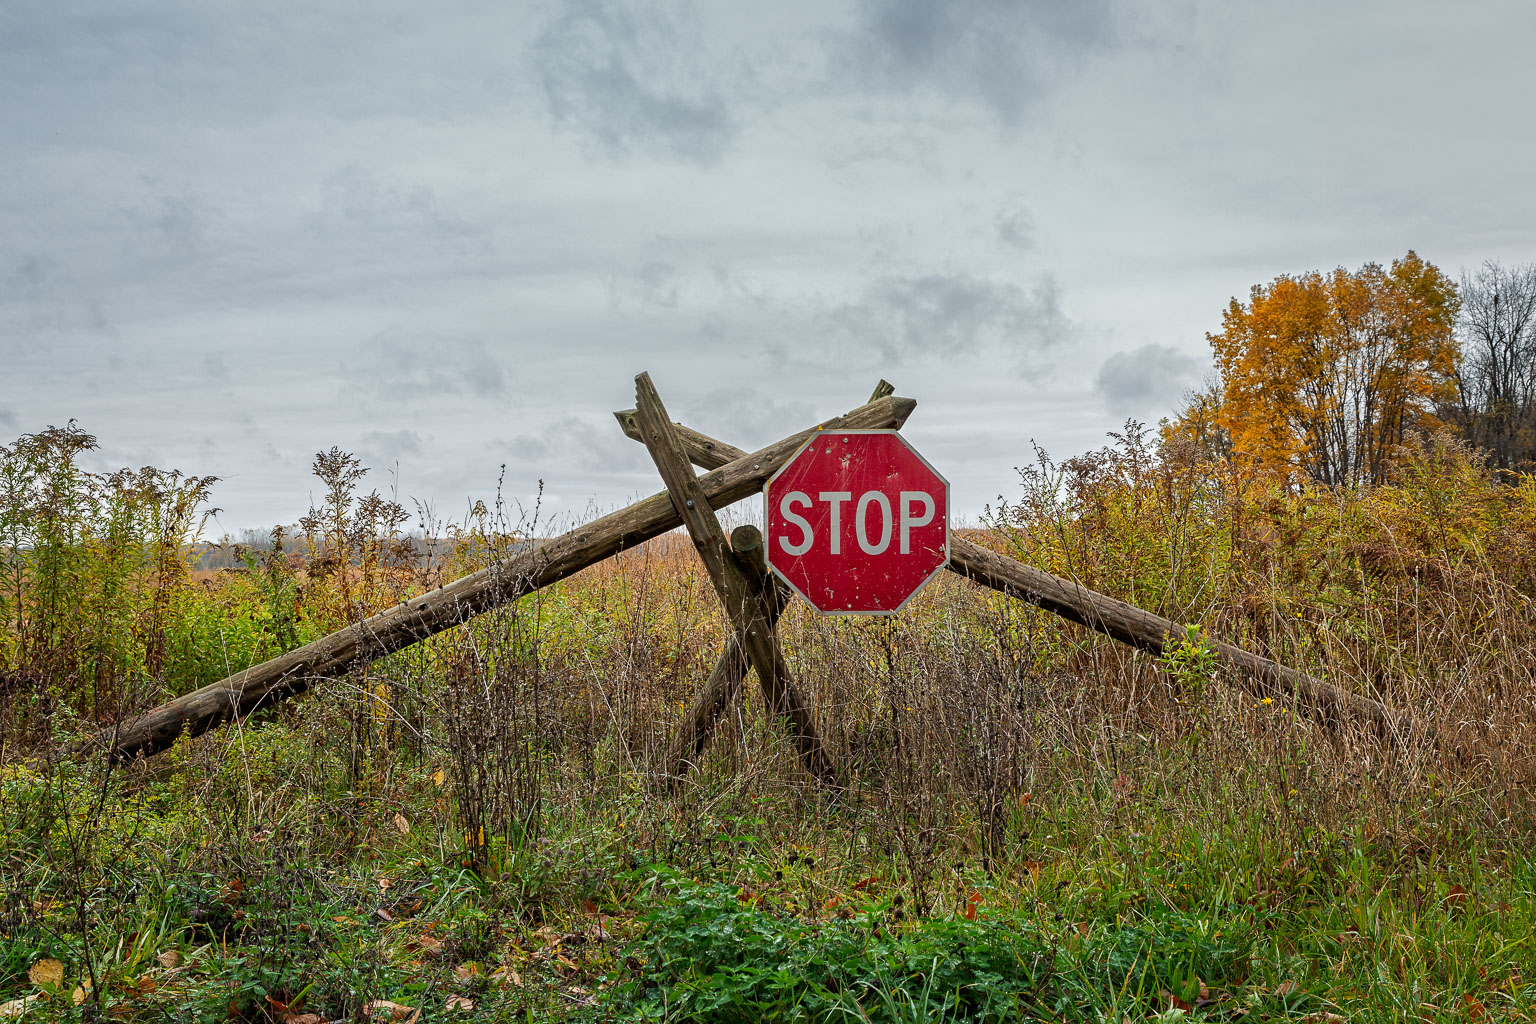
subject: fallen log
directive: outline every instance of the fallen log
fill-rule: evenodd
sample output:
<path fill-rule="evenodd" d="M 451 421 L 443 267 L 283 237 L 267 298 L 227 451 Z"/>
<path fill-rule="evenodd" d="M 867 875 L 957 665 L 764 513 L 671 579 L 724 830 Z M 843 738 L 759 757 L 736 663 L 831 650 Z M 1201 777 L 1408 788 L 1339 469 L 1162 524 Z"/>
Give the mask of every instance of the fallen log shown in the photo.
<path fill-rule="evenodd" d="M 229 720 L 302 693 L 318 680 L 334 677 L 461 624 L 479 614 L 565 578 L 624 549 L 660 535 L 683 524 L 665 490 L 540 545 L 275 658 L 174 699 L 99 735 L 95 746 L 120 759 L 153 754 L 170 746 L 184 731 L 196 736 Z M 901 427 L 915 407 L 915 399 L 886 396 L 752 453 L 719 463 L 697 481 L 712 507 L 718 508 L 750 496 L 818 430 Z"/>
<path fill-rule="evenodd" d="M 949 570 L 974 582 L 1029 603 L 1136 648 L 1161 657 L 1169 642 L 1186 636 L 1183 625 L 990 550 L 964 538 L 951 536 Z M 1342 688 L 1225 642 L 1206 640 L 1230 680 L 1258 699 L 1290 698 L 1309 718 L 1333 730 L 1346 723 L 1363 725 L 1389 743 L 1401 744 L 1416 736 L 1429 738 L 1442 749 L 1463 760 L 1482 759 L 1498 764 L 1502 756 L 1481 743 L 1428 724 L 1369 697 Z M 701 468 L 712 469 L 740 458 L 741 449 L 690 429 L 678 432 L 688 456 Z M 615 414 L 626 435 L 640 441 L 638 426 L 630 410 Z"/>

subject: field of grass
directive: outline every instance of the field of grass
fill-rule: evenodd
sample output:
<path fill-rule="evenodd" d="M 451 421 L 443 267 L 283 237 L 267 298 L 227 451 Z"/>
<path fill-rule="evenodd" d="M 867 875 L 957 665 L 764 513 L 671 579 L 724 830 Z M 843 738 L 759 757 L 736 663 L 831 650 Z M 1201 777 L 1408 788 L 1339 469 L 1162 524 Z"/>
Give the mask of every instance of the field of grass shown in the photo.
<path fill-rule="evenodd" d="M 685 537 L 668 536 L 288 703 L 125 766 L 78 754 L 78 741 L 115 720 L 300 644 L 504 554 L 529 529 L 493 505 L 456 524 L 418 523 L 364 488 L 356 463 L 336 451 L 316 461 L 326 498 L 274 551 L 236 551 L 239 570 L 192 574 L 186 558 L 216 484 L 157 472 L 97 478 L 77 468 L 90 437 L 65 429 L 21 438 L 0 455 L 0 1018 L 49 1020 L 198 1021 L 425 1021 L 1522 1020 L 1536 1015 L 1536 820 L 1529 792 L 1536 707 L 1536 481 L 1494 482 L 1473 455 L 1444 437 L 1402 451 L 1394 482 L 1366 492 L 1286 491 L 1128 435 L 1100 453 L 1032 467 L 975 537 L 1027 561 L 1190 625 L 1182 644 L 1159 660 L 953 578 L 937 579 L 899 619 L 820 618 L 791 608 L 781 638 L 844 774 L 837 790 L 809 782 L 751 680 L 700 764 L 681 783 L 661 776 L 676 728 L 724 643 L 720 606 Z M 1507 753 L 1502 765 L 1458 763 L 1415 737 L 1397 745 L 1320 726 L 1284 701 L 1255 702 L 1214 670 L 1203 637 L 1228 639 L 1487 742 Z M 400 532 L 408 524 L 444 541 L 425 552 Z"/>

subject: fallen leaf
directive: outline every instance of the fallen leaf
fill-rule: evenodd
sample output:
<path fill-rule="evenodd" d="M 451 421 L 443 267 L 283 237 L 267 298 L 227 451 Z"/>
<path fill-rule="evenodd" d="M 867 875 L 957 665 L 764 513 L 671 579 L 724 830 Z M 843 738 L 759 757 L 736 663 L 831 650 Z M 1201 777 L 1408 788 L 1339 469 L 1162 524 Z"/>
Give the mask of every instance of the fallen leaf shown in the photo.
<path fill-rule="evenodd" d="M 164 951 L 156 957 L 156 961 L 163 967 L 170 969 L 174 969 L 180 965 L 181 960 L 179 952 L 173 949 Z"/>
<path fill-rule="evenodd" d="M 84 987 L 80 986 L 76 986 L 71 996 L 73 1005 L 77 1007 L 83 1005 L 87 997 L 87 993 Z"/>
<path fill-rule="evenodd" d="M 27 1010 L 31 1003 L 42 998 L 41 994 L 34 994 L 25 997 L 8 1001 L 0 1005 L 0 1017 L 13 1018 L 22 1016 Z"/>
<path fill-rule="evenodd" d="M 393 823 L 402 835 L 409 835 L 410 831 L 410 825 L 407 819 L 401 813 L 396 812 L 393 817 Z"/>
<path fill-rule="evenodd" d="M 231 904 L 239 901 L 243 893 L 244 884 L 242 878 L 236 877 L 229 880 L 219 898 L 222 903 Z"/>
<path fill-rule="evenodd" d="M 584 899 L 581 904 L 583 912 L 590 916 L 595 916 L 598 912 L 598 908 L 595 902 L 590 899 Z"/>
<path fill-rule="evenodd" d="M 52 959 L 44 959 L 35 962 L 29 970 L 28 977 L 32 984 L 40 986 L 57 986 L 63 984 L 64 968 L 60 961 Z"/>
<path fill-rule="evenodd" d="M 1459 884 L 1452 884 L 1444 900 L 1445 904 L 1449 907 L 1453 909 L 1464 907 L 1467 901 L 1468 895 L 1464 887 Z"/>
<path fill-rule="evenodd" d="M 383 908 L 379 908 L 376 912 L 377 916 L 387 922 L 392 922 L 394 919 L 387 909 Z"/>
<path fill-rule="evenodd" d="M 481 966 L 475 962 L 466 962 L 456 967 L 454 973 L 456 977 L 462 980 L 472 979 L 480 976 L 482 972 Z"/>
<path fill-rule="evenodd" d="M 1274 994 L 1283 998 L 1297 991 L 1300 986 L 1295 980 L 1287 980 L 1278 985 L 1274 990 Z"/>
<path fill-rule="evenodd" d="M 521 988 L 523 983 L 519 974 L 510 967 L 503 965 L 490 974 L 488 980 L 496 984 L 500 989 L 505 990 L 510 984 Z"/>
<path fill-rule="evenodd" d="M 325 1018 L 316 1013 L 303 1013 L 301 1014 L 289 1014 L 281 1018 L 282 1024 L 325 1024 Z"/>
<path fill-rule="evenodd" d="M 431 778 L 437 788 L 443 786 L 445 781 L 445 772 L 441 769 L 439 769 L 432 774 Z"/>
<path fill-rule="evenodd" d="M 850 891 L 862 891 L 869 888 L 875 881 L 875 877 L 871 875 L 857 882 L 852 886 Z"/>
<path fill-rule="evenodd" d="M 376 881 L 381 892 L 387 891 L 393 884 L 393 880 L 386 876 L 380 876 Z"/>
<path fill-rule="evenodd" d="M 1193 1006 L 1176 996 L 1167 989 L 1160 989 L 1160 997 L 1169 1002 L 1171 1008 L 1176 1008 L 1182 1011 L 1187 1012 L 1193 1010 Z"/>
<path fill-rule="evenodd" d="M 1465 993 L 1463 997 L 1464 1006 L 1468 1020 L 1479 1020 L 1486 1012 L 1486 1008 L 1482 1003 L 1469 993 Z"/>
<path fill-rule="evenodd" d="M 445 1005 L 446 1010 L 462 1009 L 468 1011 L 473 1010 L 475 1006 L 474 1002 L 467 997 L 455 994 L 450 994 L 447 998 Z"/>
<path fill-rule="evenodd" d="M 407 1024 L 413 1024 L 420 1017 L 420 1010 L 386 1000 L 374 1000 L 365 1004 L 364 1012 L 371 1016 L 376 1015 L 380 1010 L 388 1011 L 391 1021 L 403 1021 Z"/>

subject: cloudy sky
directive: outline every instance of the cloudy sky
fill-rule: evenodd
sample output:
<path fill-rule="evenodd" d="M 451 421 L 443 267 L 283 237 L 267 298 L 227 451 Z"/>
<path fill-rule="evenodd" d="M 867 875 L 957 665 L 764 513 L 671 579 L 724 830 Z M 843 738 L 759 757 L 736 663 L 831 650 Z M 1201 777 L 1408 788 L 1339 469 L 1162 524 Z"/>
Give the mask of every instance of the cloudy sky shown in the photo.
<path fill-rule="evenodd" d="M 1527 0 L 1246 2 L 1242 0 L 880 0 L 680 3 L 578 0 L 548 2 L 18 0 L 0 5 L 0 432 L 6 439 L 72 418 L 101 438 L 100 466 L 153 464 L 223 477 L 214 495 L 227 531 L 296 519 L 309 505 L 313 453 L 336 444 L 366 458 L 372 483 L 458 516 L 470 498 L 492 495 L 503 462 L 508 496 L 529 500 L 543 479 L 549 509 L 607 508 L 658 487 L 644 450 L 620 436 L 608 411 L 633 404 L 633 375 L 649 369 L 675 417 L 750 448 L 858 404 L 881 376 L 921 403 L 906 433 L 949 478 L 962 517 L 1015 490 L 1013 467 L 1031 459 L 1031 441 L 1062 457 L 1096 445 L 1128 416 L 1155 422 L 1208 369 L 1206 342 L 1227 300 L 1280 273 L 1389 260 L 1411 247 L 1446 270 L 1536 258 L 1536 134 L 1528 129 L 1536 7 Z"/>

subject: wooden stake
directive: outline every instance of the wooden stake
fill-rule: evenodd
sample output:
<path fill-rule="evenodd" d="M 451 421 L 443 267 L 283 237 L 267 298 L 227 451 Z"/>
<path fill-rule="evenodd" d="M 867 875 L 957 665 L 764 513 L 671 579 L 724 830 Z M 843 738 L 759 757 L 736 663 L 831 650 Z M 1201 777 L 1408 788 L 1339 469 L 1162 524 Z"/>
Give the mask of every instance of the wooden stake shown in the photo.
<path fill-rule="evenodd" d="M 770 711 L 787 716 L 795 733 L 798 750 L 808 771 L 820 781 L 836 781 L 811 712 L 793 688 L 790 671 L 779 645 L 760 578 L 752 581 L 732 556 L 720 523 L 695 473 L 679 432 L 675 429 L 648 374 L 636 377 L 637 419 L 644 442 L 668 490 L 674 506 L 689 533 L 731 621 L 739 645 L 757 673 Z"/>
<path fill-rule="evenodd" d="M 679 781 L 687 775 L 712 738 L 719 718 L 734 701 L 750 664 L 733 630 L 727 639 L 724 652 L 715 666 L 685 719 L 667 761 L 673 779 Z M 762 554 L 762 535 L 756 526 L 745 525 L 734 529 L 730 538 L 732 552 L 749 581 L 756 581 L 760 596 L 766 599 L 766 627 L 772 631 L 791 598 L 790 590 L 767 570 Z"/>
<path fill-rule="evenodd" d="M 727 639 L 725 648 L 684 721 L 667 762 L 671 767 L 671 779 L 683 779 L 710 742 L 719 718 L 734 700 L 749 666 L 733 632 Z M 761 532 L 754 526 L 742 526 L 732 532 L 731 550 L 750 579 L 761 579 L 767 589 L 769 626 L 773 627 L 791 599 L 792 591 L 768 570 L 763 556 Z M 674 421 L 673 425 L 688 452 L 718 455 L 723 443 Z M 626 436 L 643 442 L 636 410 L 615 411 L 615 416 Z M 894 386 L 882 378 L 873 391 L 869 401 L 874 402 L 894 394 Z M 704 465 L 696 454 L 690 456 L 696 464 Z"/>

